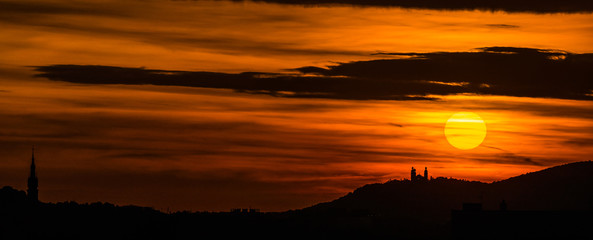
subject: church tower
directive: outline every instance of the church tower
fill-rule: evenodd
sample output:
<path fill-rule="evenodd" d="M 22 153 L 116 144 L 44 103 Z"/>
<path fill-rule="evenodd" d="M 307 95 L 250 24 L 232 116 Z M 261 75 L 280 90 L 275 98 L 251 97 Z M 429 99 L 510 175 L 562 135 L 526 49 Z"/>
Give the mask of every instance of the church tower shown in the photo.
<path fill-rule="evenodd" d="M 32 150 L 32 160 L 30 168 L 30 175 L 28 179 L 28 183 L 27 196 L 30 201 L 34 202 L 38 202 L 38 179 L 36 176 L 34 157 L 34 147 Z"/>
<path fill-rule="evenodd" d="M 427 167 L 425 167 L 424 173 L 424 177 L 427 181 L 428 179 L 428 172 Z"/>

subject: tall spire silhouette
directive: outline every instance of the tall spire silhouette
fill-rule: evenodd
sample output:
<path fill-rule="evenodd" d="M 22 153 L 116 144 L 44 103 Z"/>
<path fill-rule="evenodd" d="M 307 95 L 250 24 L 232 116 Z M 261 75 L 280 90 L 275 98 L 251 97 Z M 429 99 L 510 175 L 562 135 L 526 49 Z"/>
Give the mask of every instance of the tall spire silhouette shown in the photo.
<path fill-rule="evenodd" d="M 34 202 L 38 202 L 38 179 L 36 176 L 36 169 L 34 155 L 34 146 L 32 149 L 32 156 L 30 170 L 30 174 L 28 179 L 28 183 L 27 196 L 30 201 Z"/>

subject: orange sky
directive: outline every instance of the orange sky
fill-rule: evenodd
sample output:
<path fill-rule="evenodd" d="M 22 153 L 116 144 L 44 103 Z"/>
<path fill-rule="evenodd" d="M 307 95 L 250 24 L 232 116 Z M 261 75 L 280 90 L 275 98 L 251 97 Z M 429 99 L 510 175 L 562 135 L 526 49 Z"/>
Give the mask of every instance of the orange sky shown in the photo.
<path fill-rule="evenodd" d="M 477 47 L 504 46 L 559 49 L 579 53 L 593 52 L 593 14 L 541 14 L 465 11 L 414 10 L 394 8 L 369 8 L 340 6 L 306 7 L 273 4 L 235 3 L 224 1 L 124 1 L 104 0 L 69 1 L 36 0 L 20 8 L 4 6 L 2 12 L 0 43 L 1 50 L 0 63 L 12 66 L 57 64 L 93 64 L 178 70 L 235 71 L 272 71 L 309 65 L 325 65 L 332 62 L 374 59 L 370 54 L 380 52 L 468 51 Z"/>
<path fill-rule="evenodd" d="M 378 52 L 470 51 L 478 47 L 503 46 L 557 49 L 578 53 L 593 53 L 593 14 L 540 14 L 464 11 L 411 10 L 395 8 L 366 8 L 342 6 L 310 7 L 217 1 L 77 1 L 66 4 L 57 1 L 39 0 L 37 8 L 5 8 L 0 13 L 0 107 L 0 183 L 25 190 L 31 145 L 35 145 L 40 189 L 40 200 L 52 202 L 73 200 L 81 202 L 103 201 L 175 209 L 224 211 L 237 207 L 256 207 L 268 212 L 300 208 L 339 197 L 365 184 L 409 177 L 409 167 L 429 167 L 430 175 L 485 181 L 494 181 L 564 163 L 589 160 L 593 149 L 593 105 L 590 101 L 519 97 L 462 95 L 437 97 L 441 100 L 396 101 L 281 98 L 216 89 L 142 85 L 89 85 L 59 82 L 33 77 L 33 66 L 56 64 L 85 64 L 177 70 L 194 70 L 228 72 L 261 71 L 279 72 L 310 65 L 322 67 L 336 62 L 357 61 L 393 57 L 371 55 Z M 447 118 L 458 111 L 474 111 L 485 120 L 488 132 L 482 146 L 472 150 L 457 150 L 447 143 L 442 130 Z"/>

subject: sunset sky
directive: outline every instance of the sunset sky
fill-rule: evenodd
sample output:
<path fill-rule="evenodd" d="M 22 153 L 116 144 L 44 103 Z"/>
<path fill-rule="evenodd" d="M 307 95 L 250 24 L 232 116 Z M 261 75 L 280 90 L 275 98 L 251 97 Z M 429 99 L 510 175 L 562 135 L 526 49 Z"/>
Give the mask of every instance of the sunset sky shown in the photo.
<path fill-rule="evenodd" d="M 226 211 L 230 209 L 251 207 L 270 212 L 301 208 L 337 198 L 365 184 L 408 178 L 411 166 L 421 170 L 428 166 L 429 175 L 491 182 L 561 164 L 593 159 L 593 6 L 585 1 L 565 1 L 566 6 L 528 4 L 487 6 L 430 5 L 422 6 L 363 4 L 365 0 L 322 1 L 274 0 L 248 1 L 88 0 L 70 1 L 34 0 L 30 1 L 0 0 L 0 184 L 24 190 L 34 144 L 41 201 L 107 202 L 148 206 L 161 210 Z M 462 151 L 449 144 L 443 130 L 448 119 L 457 112 L 474 112 L 484 120 L 488 131 L 480 147 Z"/>

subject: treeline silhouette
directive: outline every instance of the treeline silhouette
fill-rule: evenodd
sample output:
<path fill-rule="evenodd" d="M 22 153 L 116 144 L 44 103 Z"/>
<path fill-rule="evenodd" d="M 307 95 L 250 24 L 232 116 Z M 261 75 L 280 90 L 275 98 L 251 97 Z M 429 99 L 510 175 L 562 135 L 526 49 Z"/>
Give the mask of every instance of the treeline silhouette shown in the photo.
<path fill-rule="evenodd" d="M 364 186 L 336 200 L 302 209 L 276 213 L 252 211 L 217 212 L 187 212 L 164 213 L 150 208 L 133 206 L 118 206 L 108 203 L 81 204 L 73 202 L 51 203 L 33 202 L 27 199 L 25 192 L 6 187 L 0 189 L 0 239 L 46 239 L 177 239 L 198 238 L 213 239 L 246 238 L 269 239 L 384 239 L 388 238 L 397 239 L 504 239 L 516 237 L 523 239 L 544 239 L 557 238 L 560 233 L 575 238 L 592 238 L 593 234 L 587 226 L 593 225 L 593 161 L 568 164 L 491 183 L 486 183 L 439 177 L 424 181 L 396 180 Z"/>

